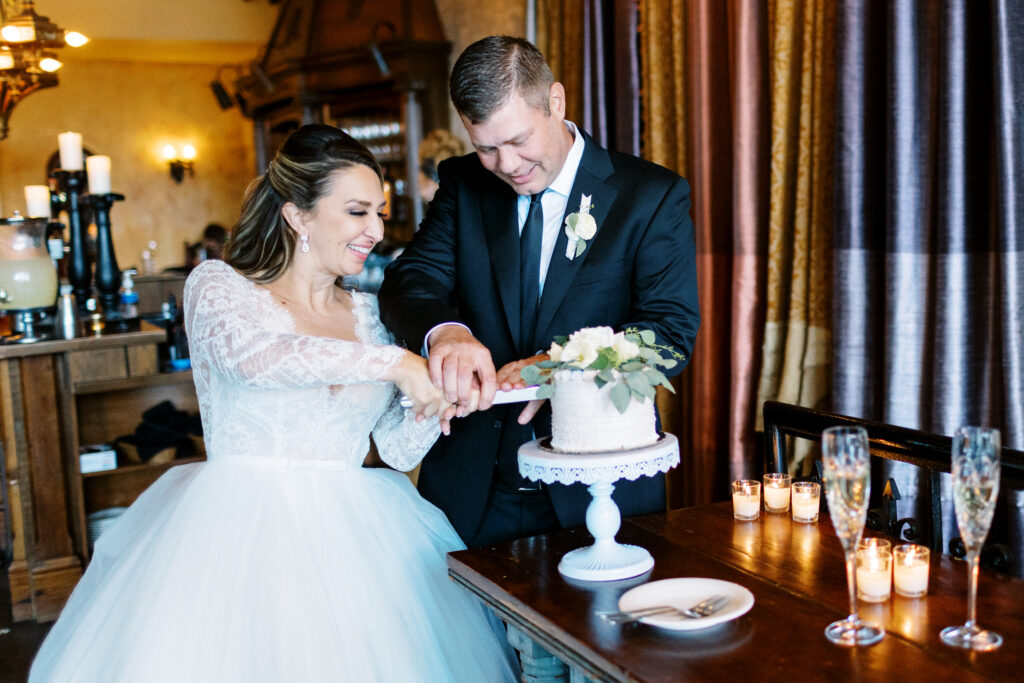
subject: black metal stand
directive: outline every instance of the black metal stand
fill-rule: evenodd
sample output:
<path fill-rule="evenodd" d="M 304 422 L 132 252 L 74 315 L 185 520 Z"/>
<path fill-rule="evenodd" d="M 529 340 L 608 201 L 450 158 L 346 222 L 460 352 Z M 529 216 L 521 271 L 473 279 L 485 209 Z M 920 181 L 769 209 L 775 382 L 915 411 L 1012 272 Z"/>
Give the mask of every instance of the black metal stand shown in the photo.
<path fill-rule="evenodd" d="M 917 519 L 912 517 L 898 518 L 897 509 L 897 501 L 902 499 L 894 478 L 888 478 L 882 496 L 882 507 L 869 510 L 866 522 L 868 528 L 895 538 L 899 541 L 920 542 L 924 537 L 921 526 Z"/>
<path fill-rule="evenodd" d="M 89 199 L 94 215 L 97 230 L 95 283 L 101 305 L 105 313 L 109 315 L 117 310 L 120 298 L 119 294 L 121 275 L 113 248 L 110 221 L 110 209 L 114 201 L 124 200 L 124 195 L 112 193 L 90 195 Z"/>
<path fill-rule="evenodd" d="M 92 297 L 91 284 L 91 268 L 85 231 L 81 220 L 80 205 L 80 193 L 86 179 L 84 171 L 71 171 L 59 170 L 54 172 L 61 189 L 66 195 L 69 220 L 70 256 L 67 270 L 69 283 L 74 287 L 75 296 L 79 307 L 84 307 L 87 299 Z"/>

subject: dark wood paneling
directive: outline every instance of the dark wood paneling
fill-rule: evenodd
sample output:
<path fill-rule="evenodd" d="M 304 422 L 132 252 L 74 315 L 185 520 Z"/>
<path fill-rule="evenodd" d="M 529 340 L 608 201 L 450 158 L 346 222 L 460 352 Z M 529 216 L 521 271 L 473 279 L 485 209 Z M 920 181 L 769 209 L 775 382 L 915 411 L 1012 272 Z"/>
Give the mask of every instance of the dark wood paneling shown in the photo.
<path fill-rule="evenodd" d="M 116 379 L 128 376 L 126 356 L 124 347 L 110 349 L 90 350 L 77 351 L 67 354 L 71 375 L 71 379 L 73 383 Z"/>
<path fill-rule="evenodd" d="M 38 356 L 21 359 L 21 377 L 24 426 L 28 460 L 30 464 L 31 490 L 33 505 L 34 552 L 30 558 L 32 565 L 48 560 L 72 555 L 74 550 L 70 532 L 69 511 L 66 500 L 66 482 L 61 447 L 57 382 L 53 356 Z"/>

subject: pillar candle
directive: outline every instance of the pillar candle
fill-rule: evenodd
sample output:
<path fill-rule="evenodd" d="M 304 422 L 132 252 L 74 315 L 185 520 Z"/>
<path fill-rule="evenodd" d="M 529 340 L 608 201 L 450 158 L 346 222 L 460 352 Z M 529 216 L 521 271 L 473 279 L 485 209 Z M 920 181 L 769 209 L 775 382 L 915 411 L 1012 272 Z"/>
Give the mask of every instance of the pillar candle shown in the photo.
<path fill-rule="evenodd" d="M 765 503 L 766 509 L 780 511 L 784 511 L 788 510 L 790 503 L 790 490 L 789 486 L 782 487 L 770 486 L 765 486 L 764 491 Z"/>
<path fill-rule="evenodd" d="M 929 568 L 928 564 L 922 563 L 922 564 L 909 566 L 902 564 L 896 565 L 895 574 L 897 592 L 904 595 L 914 595 L 923 594 L 927 592 L 929 573 Z"/>
<path fill-rule="evenodd" d="M 60 162 L 62 170 L 71 171 L 75 171 L 82 170 L 82 135 L 74 132 L 65 132 L 58 135 L 59 145 Z"/>
<path fill-rule="evenodd" d="M 759 509 L 759 497 L 755 494 L 745 494 L 737 492 L 733 494 L 734 509 L 737 514 L 744 517 L 756 517 Z"/>
<path fill-rule="evenodd" d="M 24 191 L 26 204 L 26 215 L 29 217 L 40 217 L 51 218 L 50 194 L 49 187 L 44 185 L 30 185 L 24 187 Z"/>
<path fill-rule="evenodd" d="M 792 496 L 791 509 L 793 521 L 801 522 L 816 522 L 818 518 L 820 502 L 820 485 L 812 482 L 799 482 L 792 485 Z"/>
<path fill-rule="evenodd" d="M 887 551 L 881 551 L 871 548 L 857 550 L 856 576 L 858 597 L 868 602 L 881 602 L 889 599 L 891 592 L 892 581 L 891 564 L 891 554 Z"/>
<path fill-rule="evenodd" d="M 92 155 L 86 158 L 86 166 L 88 178 L 89 194 L 106 194 L 111 192 L 111 161 L 109 156 L 99 155 Z"/>
<path fill-rule="evenodd" d="M 893 569 L 895 589 L 898 594 L 908 597 L 920 597 L 927 593 L 929 577 L 929 549 L 923 546 L 907 545 L 900 545 L 893 551 L 894 561 Z"/>
<path fill-rule="evenodd" d="M 734 517 L 743 520 L 752 520 L 758 518 L 760 510 L 760 482 L 752 480 L 741 480 L 731 483 Z"/>

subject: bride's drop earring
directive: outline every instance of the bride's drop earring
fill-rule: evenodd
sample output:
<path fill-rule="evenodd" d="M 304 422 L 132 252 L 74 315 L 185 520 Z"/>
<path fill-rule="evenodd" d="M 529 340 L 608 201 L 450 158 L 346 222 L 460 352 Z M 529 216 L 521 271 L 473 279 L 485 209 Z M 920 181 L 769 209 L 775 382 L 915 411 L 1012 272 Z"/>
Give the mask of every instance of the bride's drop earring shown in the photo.
<path fill-rule="evenodd" d="M 308 242 L 309 239 L 308 234 L 302 234 L 300 237 L 301 243 L 300 250 L 304 253 L 309 253 L 310 249 Z"/>

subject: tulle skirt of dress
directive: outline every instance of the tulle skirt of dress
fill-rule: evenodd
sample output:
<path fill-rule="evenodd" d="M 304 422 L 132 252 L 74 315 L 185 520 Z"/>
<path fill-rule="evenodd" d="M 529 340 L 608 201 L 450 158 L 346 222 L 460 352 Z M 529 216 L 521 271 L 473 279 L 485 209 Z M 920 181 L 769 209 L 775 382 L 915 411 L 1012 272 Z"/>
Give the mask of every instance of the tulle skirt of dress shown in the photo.
<path fill-rule="evenodd" d="M 145 492 L 97 542 L 92 562 L 35 659 L 29 681 L 179 682 L 460 682 L 485 683 L 514 680 L 512 657 L 499 622 L 447 576 L 445 553 L 463 545 L 441 512 L 421 498 L 405 475 L 385 469 L 307 467 L 298 461 L 249 458 L 175 466 Z"/>

